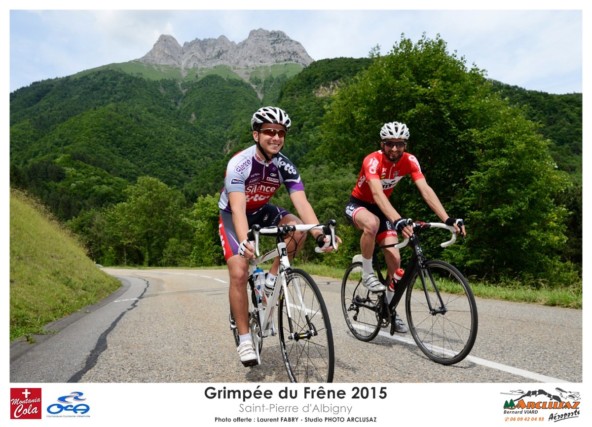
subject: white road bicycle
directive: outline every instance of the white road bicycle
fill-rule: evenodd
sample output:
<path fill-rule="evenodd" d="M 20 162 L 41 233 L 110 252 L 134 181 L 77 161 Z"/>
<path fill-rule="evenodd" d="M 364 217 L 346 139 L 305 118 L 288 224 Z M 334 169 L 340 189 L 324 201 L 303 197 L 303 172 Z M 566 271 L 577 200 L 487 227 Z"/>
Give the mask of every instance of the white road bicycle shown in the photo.
<path fill-rule="evenodd" d="M 256 258 L 250 261 L 248 282 L 249 302 L 249 327 L 257 357 L 260 365 L 264 338 L 278 334 L 283 360 L 291 382 L 332 382 L 334 373 L 334 346 L 331 326 L 327 308 L 318 286 L 310 275 L 303 270 L 291 267 L 285 239 L 296 231 L 307 232 L 316 228 L 322 229 L 324 234 L 330 237 L 332 247 L 337 248 L 335 233 L 336 221 L 332 220 L 325 224 L 304 224 L 267 227 L 253 226 L 249 233 L 248 239 L 254 242 Z M 264 288 L 257 292 L 253 273 L 258 266 L 278 256 L 280 260 L 276 283 L 272 294 L 267 297 L 264 304 Z M 276 247 L 263 255 L 259 254 L 259 237 L 261 236 L 276 236 Z M 239 343 L 239 334 L 231 314 L 230 325 L 237 347 Z"/>

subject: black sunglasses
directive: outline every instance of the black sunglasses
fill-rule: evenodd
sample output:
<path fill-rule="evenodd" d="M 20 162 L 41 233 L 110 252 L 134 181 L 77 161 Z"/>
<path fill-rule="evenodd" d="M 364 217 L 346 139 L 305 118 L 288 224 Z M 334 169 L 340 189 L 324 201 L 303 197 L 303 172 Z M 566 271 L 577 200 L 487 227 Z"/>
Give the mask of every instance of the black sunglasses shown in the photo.
<path fill-rule="evenodd" d="M 402 141 L 382 141 L 383 144 L 389 148 L 394 148 L 392 147 L 401 148 L 405 148 L 407 144 L 406 142 Z"/>

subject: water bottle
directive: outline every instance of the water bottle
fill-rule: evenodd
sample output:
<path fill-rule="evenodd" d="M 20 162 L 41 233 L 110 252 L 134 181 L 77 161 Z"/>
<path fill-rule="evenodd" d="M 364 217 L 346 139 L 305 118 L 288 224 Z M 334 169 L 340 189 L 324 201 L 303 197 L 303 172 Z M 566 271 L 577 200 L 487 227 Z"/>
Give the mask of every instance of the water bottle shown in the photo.
<path fill-rule="evenodd" d="M 262 302 L 262 293 L 264 292 L 265 280 L 265 274 L 263 270 L 261 268 L 257 267 L 253 272 L 253 277 L 257 299 L 257 302 L 260 303 Z"/>
<path fill-rule="evenodd" d="M 275 276 L 271 277 L 271 273 L 267 273 L 265 279 L 265 293 L 267 298 L 269 298 L 272 294 L 274 290 L 277 277 Z"/>
<path fill-rule="evenodd" d="M 387 302 L 390 303 L 393 297 L 395 292 L 395 288 L 397 284 L 403 276 L 404 274 L 404 270 L 400 268 L 398 268 L 395 272 L 395 273 L 392 280 L 391 280 L 386 292 Z"/>

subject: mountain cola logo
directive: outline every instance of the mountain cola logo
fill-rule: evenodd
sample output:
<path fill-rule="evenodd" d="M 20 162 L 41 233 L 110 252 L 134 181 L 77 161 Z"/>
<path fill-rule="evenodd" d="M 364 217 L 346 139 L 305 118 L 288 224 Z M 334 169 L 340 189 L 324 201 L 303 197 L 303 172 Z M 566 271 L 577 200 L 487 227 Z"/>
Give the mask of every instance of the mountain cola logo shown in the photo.
<path fill-rule="evenodd" d="M 579 417 L 580 413 L 580 392 L 567 391 L 557 386 L 552 393 L 542 389 L 537 389 L 528 391 L 520 390 L 514 390 L 501 394 L 512 395 L 512 397 L 505 400 L 503 407 L 505 416 L 507 421 L 548 421 L 555 422 Z"/>
<path fill-rule="evenodd" d="M 42 393 L 41 388 L 11 388 L 10 393 L 10 415 L 11 419 L 42 419 Z"/>

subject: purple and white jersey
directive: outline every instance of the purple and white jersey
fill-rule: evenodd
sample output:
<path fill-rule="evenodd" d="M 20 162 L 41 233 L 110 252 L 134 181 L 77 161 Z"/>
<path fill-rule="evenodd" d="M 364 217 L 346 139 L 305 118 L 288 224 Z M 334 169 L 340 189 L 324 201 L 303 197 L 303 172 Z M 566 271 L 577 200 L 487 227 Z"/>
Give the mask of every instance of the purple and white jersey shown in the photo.
<path fill-rule="evenodd" d="M 268 165 L 256 156 L 256 144 L 235 155 L 228 163 L 224 183 L 224 187 L 221 192 L 218 206 L 222 211 L 231 212 L 228 197 L 228 193 L 237 191 L 242 192 L 246 195 L 246 213 L 250 214 L 255 212 L 269 201 L 283 182 L 289 193 L 304 190 L 304 185 L 296 168 L 290 160 L 281 153 L 274 157 Z"/>

